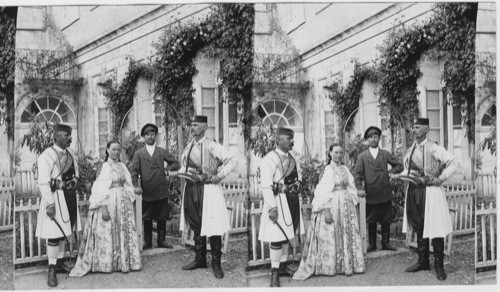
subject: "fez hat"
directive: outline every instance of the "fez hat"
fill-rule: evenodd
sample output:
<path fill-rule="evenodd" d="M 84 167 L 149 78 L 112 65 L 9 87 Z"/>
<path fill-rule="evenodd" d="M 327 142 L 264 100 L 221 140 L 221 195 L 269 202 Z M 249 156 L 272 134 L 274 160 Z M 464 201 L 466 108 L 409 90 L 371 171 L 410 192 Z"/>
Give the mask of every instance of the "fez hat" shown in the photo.
<path fill-rule="evenodd" d="M 277 130 L 276 135 L 287 135 L 292 136 L 294 135 L 294 131 L 288 128 L 283 127 L 279 127 Z"/>
<path fill-rule="evenodd" d="M 65 132 L 71 134 L 72 130 L 73 129 L 69 126 L 64 124 L 55 124 L 53 127 L 53 131 L 56 132 Z"/>
<path fill-rule="evenodd" d="M 148 131 L 152 129 L 155 133 L 156 135 L 158 132 L 158 127 L 156 125 L 149 123 L 145 125 L 144 125 L 141 131 L 141 136 L 143 136 L 147 134 Z"/>
<path fill-rule="evenodd" d="M 382 132 L 381 129 L 375 126 L 371 126 L 365 131 L 364 136 L 365 141 L 368 137 L 373 133 L 377 133 L 380 137 Z"/>
<path fill-rule="evenodd" d="M 413 124 L 414 125 L 420 125 L 429 126 L 429 119 L 427 118 L 416 118 Z"/>
<path fill-rule="evenodd" d="M 193 117 L 192 122 L 199 123 L 207 123 L 208 119 L 207 116 L 197 115 Z"/>

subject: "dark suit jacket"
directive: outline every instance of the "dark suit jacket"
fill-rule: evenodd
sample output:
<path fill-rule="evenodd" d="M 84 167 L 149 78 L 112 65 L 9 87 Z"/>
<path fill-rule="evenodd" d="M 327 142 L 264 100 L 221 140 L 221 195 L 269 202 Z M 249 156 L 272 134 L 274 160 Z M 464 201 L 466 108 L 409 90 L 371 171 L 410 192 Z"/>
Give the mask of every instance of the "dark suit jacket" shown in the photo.
<path fill-rule="evenodd" d="M 373 204 L 382 203 L 393 199 L 393 195 L 390 183 L 389 173 L 400 173 L 403 169 L 403 165 L 392 154 L 380 148 L 376 159 L 374 159 L 369 150 L 367 150 L 358 156 L 355 167 L 353 171 L 353 175 L 355 179 L 355 184 L 357 189 L 363 189 L 363 180 L 365 184 L 366 200 L 368 204 Z M 390 164 L 392 168 L 388 171 L 388 164 Z"/>
<path fill-rule="evenodd" d="M 139 185 L 138 179 L 140 174 L 141 182 L 140 186 L 143 190 L 143 201 L 152 201 L 164 199 L 168 197 L 168 182 L 167 182 L 165 170 L 176 170 L 180 168 L 179 162 L 177 161 L 176 157 L 170 154 L 163 148 L 156 146 L 152 158 L 144 147 L 135 152 L 130 167 L 130 171 L 134 187 L 138 187 Z M 167 161 L 167 168 L 164 167 L 164 161 Z"/>

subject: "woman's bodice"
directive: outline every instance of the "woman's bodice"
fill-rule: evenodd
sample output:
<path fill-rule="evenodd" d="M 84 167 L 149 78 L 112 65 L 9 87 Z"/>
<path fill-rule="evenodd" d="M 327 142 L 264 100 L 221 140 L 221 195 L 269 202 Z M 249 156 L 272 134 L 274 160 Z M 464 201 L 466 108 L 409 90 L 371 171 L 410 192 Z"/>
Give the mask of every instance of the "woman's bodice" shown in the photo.
<path fill-rule="evenodd" d="M 342 165 L 336 165 L 332 163 L 331 166 L 333 169 L 333 182 L 335 186 L 334 187 L 333 191 L 346 190 L 347 190 L 347 188 L 349 183 L 348 179 L 347 168 Z"/>
<path fill-rule="evenodd" d="M 111 170 L 111 182 L 112 180 L 111 188 L 123 187 L 126 181 L 125 166 L 120 162 L 113 162 L 111 161 L 107 163 L 109 163 Z"/>

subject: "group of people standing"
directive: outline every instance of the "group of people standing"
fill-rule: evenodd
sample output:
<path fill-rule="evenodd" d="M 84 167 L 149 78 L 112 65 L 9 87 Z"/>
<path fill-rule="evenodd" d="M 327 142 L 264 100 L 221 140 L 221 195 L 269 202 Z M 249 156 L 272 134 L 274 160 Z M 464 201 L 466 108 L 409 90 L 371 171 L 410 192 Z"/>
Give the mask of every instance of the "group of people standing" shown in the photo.
<path fill-rule="evenodd" d="M 166 222 L 169 218 L 171 209 L 169 198 L 167 177 L 184 174 L 187 181 L 183 194 L 180 225 L 180 230 L 191 228 L 195 234 L 195 260 L 181 269 L 192 270 L 199 268 L 206 268 L 206 236 L 210 241 L 214 276 L 219 279 L 224 276 L 221 265 L 222 235 L 230 229 L 229 220 L 222 189 L 219 182 L 237 166 L 237 159 L 221 145 L 205 137 L 205 132 L 208 128 L 206 116 L 195 116 L 192 121 L 190 131 L 192 139 L 185 149 L 179 163 L 176 157 L 170 154 L 163 148 L 156 145 L 158 127 L 153 124 L 147 124 L 142 128 L 141 133 L 146 145 L 134 154 L 132 161 L 128 167 L 120 161 L 121 145 L 116 139 L 107 143 L 105 160 L 92 187 L 89 203 L 89 211 L 81 240 L 76 264 L 72 267 L 64 262 L 66 242 L 73 232 L 82 230 L 75 189 L 78 175 L 77 162 L 68 148 L 72 142 L 71 127 L 61 124 L 54 125 L 54 145 L 45 150 L 38 159 L 39 175 L 39 187 L 42 195 L 36 230 L 36 236 L 47 240 L 48 270 L 48 286 L 54 287 L 58 285 L 56 273 L 67 273 L 71 276 L 80 277 L 90 272 L 100 272 L 109 273 L 115 271 L 127 272 L 141 270 L 140 244 L 136 226 L 133 203 L 137 194 L 143 198 L 144 249 L 153 248 L 153 219 L 157 224 L 157 247 L 162 248 L 173 248 L 166 241 Z"/>
<path fill-rule="evenodd" d="M 369 149 L 359 155 L 352 172 L 343 164 L 344 150 L 340 143 L 330 145 L 326 167 L 315 189 L 309 228 L 305 230 L 299 198 L 300 174 L 299 165 L 290 153 L 294 145 L 294 133 L 291 129 L 279 128 L 276 134 L 276 147 L 261 160 L 261 187 L 264 200 L 258 238 L 270 245 L 271 274 L 270 287 L 280 287 L 280 276 L 289 276 L 302 281 L 313 275 L 327 275 L 363 273 L 366 269 L 356 209 L 360 197 L 366 197 L 366 219 L 368 226 L 369 252 L 377 250 L 377 223 L 381 224 L 381 249 L 392 251 L 397 250 L 389 243 L 393 196 L 390 179 L 409 178 L 411 182 L 406 190 L 403 232 L 416 231 L 418 246 L 418 262 L 405 271 L 412 272 L 429 269 L 429 241 L 433 241 L 435 274 L 439 280 L 447 279 L 443 264 L 444 252 L 444 238 L 452 229 L 446 198 L 441 184 L 461 167 L 458 159 L 442 147 L 426 139 L 429 129 L 429 119 L 418 118 L 411 127 L 414 140 L 402 163 L 387 151 L 378 147 L 382 131 L 376 127 L 369 127 L 364 133 Z M 136 271 L 142 268 L 133 204 L 137 195 L 143 196 L 144 249 L 153 248 L 153 219 L 157 224 L 157 247 L 172 248 L 166 241 L 166 222 L 170 215 L 170 209 L 167 176 L 181 176 L 187 179 L 183 192 L 180 222 L 180 230 L 190 229 L 194 231 L 195 260 L 181 268 L 191 270 L 207 267 L 207 236 L 210 242 L 214 277 L 221 279 L 224 275 L 221 265 L 222 235 L 230 229 L 228 214 L 220 181 L 235 169 L 238 161 L 223 146 L 205 137 L 207 127 L 207 116 L 194 116 L 190 128 L 191 140 L 183 151 L 180 161 L 164 149 L 156 145 L 158 126 L 148 123 L 140 131 L 146 145 L 135 153 L 129 167 L 119 160 L 121 149 L 119 141 L 111 141 L 107 144 L 105 160 L 92 187 L 89 210 L 75 267 L 64 264 L 65 242 L 72 232 L 82 230 L 75 189 L 78 170 L 74 156 L 68 149 L 71 143 L 71 127 L 60 124 L 54 126 L 54 145 L 45 150 L 38 159 L 40 192 L 42 196 L 37 224 L 36 237 L 47 239 L 48 271 L 48 286 L 57 286 L 57 273 L 68 272 L 70 276 L 80 277 L 90 272 Z M 290 242 L 295 236 L 305 234 L 300 265 L 295 272 L 287 266 Z"/>
<path fill-rule="evenodd" d="M 414 121 L 411 130 L 415 142 L 408 150 L 402 163 L 389 152 L 380 148 L 379 144 L 382 131 L 377 127 L 371 126 L 365 132 L 364 137 L 369 149 L 359 155 L 352 172 L 342 163 L 344 152 L 342 145 L 337 143 L 330 145 L 326 166 L 315 189 L 312 204 L 312 214 L 309 229 L 305 230 L 297 192 L 293 187 L 300 178 L 296 176 L 297 164 L 290 153 L 294 144 L 294 131 L 284 128 L 278 129 L 276 139 L 276 149 L 265 156 L 261 163 L 261 182 L 264 201 L 259 233 L 259 240 L 270 243 L 271 270 L 270 287 L 280 287 L 280 276 L 290 276 L 297 280 L 304 280 L 314 275 L 327 275 L 363 273 L 366 269 L 359 230 L 359 220 L 356 209 L 360 197 L 366 197 L 366 221 L 368 225 L 368 253 L 377 250 L 377 223 L 381 223 L 381 250 L 397 251 L 390 243 L 390 224 L 393 219 L 392 204 L 394 197 L 391 186 L 391 179 L 404 179 L 411 182 L 406 190 L 403 228 L 403 232 L 416 232 L 418 244 L 418 262 L 404 271 L 415 272 L 422 270 L 429 270 L 429 240 L 432 240 L 434 252 L 434 267 L 438 280 L 446 280 L 443 262 L 444 254 L 444 237 L 452 231 L 450 215 L 442 183 L 460 168 L 460 161 L 443 147 L 434 142 L 426 140 L 429 129 L 429 118 L 419 118 Z M 306 234 L 302 247 L 302 259 L 296 271 L 291 270 L 287 267 L 289 242 L 294 236 Z"/>

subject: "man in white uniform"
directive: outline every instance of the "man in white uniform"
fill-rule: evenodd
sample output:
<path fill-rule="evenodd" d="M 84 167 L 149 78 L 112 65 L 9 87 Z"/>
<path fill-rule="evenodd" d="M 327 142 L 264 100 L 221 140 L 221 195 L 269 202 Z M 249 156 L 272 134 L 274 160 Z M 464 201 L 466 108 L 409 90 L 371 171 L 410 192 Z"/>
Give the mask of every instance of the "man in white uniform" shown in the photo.
<path fill-rule="evenodd" d="M 441 184 L 462 166 L 460 162 L 453 154 L 447 152 L 445 148 L 427 140 L 427 134 L 429 130 L 429 118 L 419 118 L 413 123 L 412 130 L 415 141 L 407 152 L 404 161 L 405 169 L 402 174 L 411 175 L 418 178 L 418 182 L 409 184 L 406 196 L 403 232 L 407 232 L 409 224 L 417 235 L 418 251 L 418 262 L 406 270 L 406 272 L 416 272 L 422 270 L 429 270 L 429 241 L 431 238 L 434 251 L 434 266 L 438 280 L 446 280 L 443 262 L 444 258 L 444 237 L 452 231 L 452 225 L 445 193 Z"/>
<path fill-rule="evenodd" d="M 208 128 L 206 116 L 195 116 L 191 125 L 190 132 L 192 139 L 185 148 L 181 158 L 181 168 L 178 173 L 188 173 L 200 180 L 187 180 L 184 190 L 181 212 L 180 230 L 184 230 L 187 223 L 194 232 L 195 250 L 195 261 L 181 268 L 185 270 L 192 270 L 200 268 L 206 268 L 206 237 L 209 237 L 212 257 L 212 266 L 215 278 L 220 279 L 224 276 L 221 266 L 222 235 L 230 229 L 229 218 L 223 190 L 219 182 L 237 167 L 237 161 L 233 154 L 229 153 L 221 144 L 205 137 L 205 132 Z"/>
<path fill-rule="evenodd" d="M 70 146 L 72 141 L 71 136 L 71 127 L 61 124 L 54 125 L 53 140 L 54 138 L 54 145 L 46 149 L 38 158 L 38 184 L 41 194 L 41 199 L 36 230 L 36 236 L 40 238 L 47 239 L 47 251 L 49 268 L 48 273 L 48 286 L 54 287 L 58 285 L 57 280 L 56 273 L 63 272 L 68 272 L 69 268 L 63 264 L 63 260 L 65 249 L 65 234 L 69 239 L 73 229 L 76 225 L 77 231 L 81 230 L 80 219 L 77 203 L 76 192 L 77 163 L 72 153 L 66 148 Z"/>
<path fill-rule="evenodd" d="M 286 262 L 288 257 L 288 241 L 293 239 L 298 230 L 300 234 L 304 234 L 304 229 L 298 194 L 296 187 L 299 181 L 297 164 L 289 152 L 293 149 L 294 143 L 294 133 L 291 129 L 285 128 L 278 128 L 276 135 L 276 141 L 277 145 L 276 149 L 270 152 L 262 159 L 260 167 L 261 173 L 261 185 L 264 201 L 259 233 L 259 240 L 270 243 L 271 273 L 271 287 L 280 287 L 279 277 L 285 275 L 291 275 L 286 266 Z"/>

